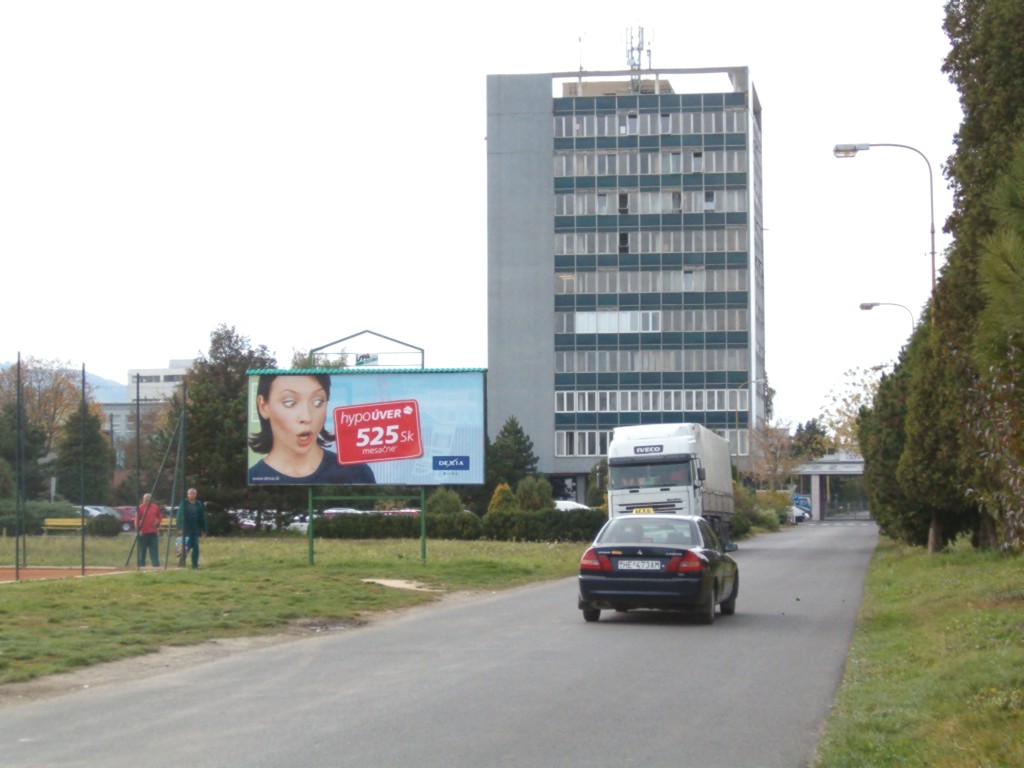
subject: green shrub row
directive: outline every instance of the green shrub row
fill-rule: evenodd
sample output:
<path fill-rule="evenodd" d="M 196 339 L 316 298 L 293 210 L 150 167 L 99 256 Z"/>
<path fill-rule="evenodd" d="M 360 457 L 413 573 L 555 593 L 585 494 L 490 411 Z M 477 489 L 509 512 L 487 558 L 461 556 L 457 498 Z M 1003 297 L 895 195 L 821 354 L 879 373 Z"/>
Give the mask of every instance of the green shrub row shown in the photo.
<path fill-rule="evenodd" d="M 589 541 L 607 518 L 600 510 L 546 511 L 520 511 L 494 510 L 481 518 L 468 510 L 451 513 L 428 514 L 426 518 L 427 537 L 437 539 L 468 540 L 485 539 L 505 541 Z M 420 516 L 403 515 L 367 514 L 363 515 L 339 515 L 314 521 L 314 534 L 319 537 L 360 539 L 393 538 L 419 538 L 421 530 Z"/>

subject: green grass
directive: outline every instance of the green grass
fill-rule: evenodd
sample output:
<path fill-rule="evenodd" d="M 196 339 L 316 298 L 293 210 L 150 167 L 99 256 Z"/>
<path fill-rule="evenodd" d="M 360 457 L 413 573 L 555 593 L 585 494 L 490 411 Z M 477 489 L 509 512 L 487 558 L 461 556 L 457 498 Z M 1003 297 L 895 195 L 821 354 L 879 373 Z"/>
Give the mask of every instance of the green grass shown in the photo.
<path fill-rule="evenodd" d="M 326 625 L 356 621 L 369 614 L 434 601 L 444 592 L 478 589 L 498 589 L 575 574 L 583 544 L 428 541 L 426 561 L 421 559 L 419 540 L 316 540 L 314 567 L 308 565 L 308 542 L 301 536 L 244 538 L 206 538 L 201 545 L 201 570 L 179 569 L 176 563 L 166 570 L 58 580 L 0 584 L 0 683 L 18 681 L 157 650 L 162 645 L 187 645 L 218 638 L 276 632 L 295 621 Z M 80 539 L 70 535 L 30 538 L 28 565 L 78 565 L 81 561 Z M 124 566 L 131 538 L 87 539 L 87 566 Z M 367 583 L 363 579 L 413 580 L 439 592 L 416 592 Z M 0 563 L 13 563 L 13 543 L 0 550 Z"/>
<path fill-rule="evenodd" d="M 868 574 L 865 595 L 843 680 L 814 765 L 818 768 L 924 767 L 963 768 L 1024 766 L 1024 559 L 974 552 L 966 544 L 933 556 L 883 540 L 876 551 Z"/>

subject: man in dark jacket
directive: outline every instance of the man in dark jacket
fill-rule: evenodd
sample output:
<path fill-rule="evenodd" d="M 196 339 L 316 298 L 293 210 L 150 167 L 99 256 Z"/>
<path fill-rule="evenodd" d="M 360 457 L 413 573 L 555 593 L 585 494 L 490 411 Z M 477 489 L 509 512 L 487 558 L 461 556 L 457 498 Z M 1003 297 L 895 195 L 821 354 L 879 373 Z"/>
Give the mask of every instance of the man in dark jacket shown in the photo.
<path fill-rule="evenodd" d="M 194 570 L 198 568 L 200 539 L 206 535 L 207 529 L 207 524 L 203 502 L 197 499 L 197 492 L 194 487 L 187 490 L 187 498 L 179 508 L 177 516 L 177 526 L 185 538 L 185 548 L 191 550 L 191 565 Z"/>

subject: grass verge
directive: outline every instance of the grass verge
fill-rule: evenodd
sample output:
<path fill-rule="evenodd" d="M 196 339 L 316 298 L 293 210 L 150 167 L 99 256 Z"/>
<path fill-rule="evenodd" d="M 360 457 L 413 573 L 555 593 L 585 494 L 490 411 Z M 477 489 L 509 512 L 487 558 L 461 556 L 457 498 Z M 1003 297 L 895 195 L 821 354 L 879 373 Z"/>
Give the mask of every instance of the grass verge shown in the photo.
<path fill-rule="evenodd" d="M 302 536 L 206 538 L 201 545 L 201 570 L 173 566 L 163 571 L 136 571 L 109 576 L 0 584 L 0 685 L 154 651 L 163 645 L 188 645 L 211 639 L 276 632 L 295 620 L 327 625 L 356 621 L 364 614 L 400 608 L 434 600 L 446 591 L 497 589 L 572 575 L 577 570 L 582 544 L 429 541 L 426 561 L 421 560 L 419 540 L 316 540 L 314 567 L 308 566 L 308 542 Z M 33 537 L 28 564 L 76 565 L 80 556 L 80 539 L 69 536 Z M 123 566 L 131 542 L 129 537 L 87 540 L 88 565 Z M 411 591 L 367 583 L 364 579 L 394 579 L 416 581 L 438 592 Z"/>
<path fill-rule="evenodd" d="M 869 570 L 859 620 L 840 689 L 814 763 L 817 768 L 926 767 L 963 768 L 1024 766 L 1024 559 L 973 551 L 966 543 L 936 556 L 882 539 Z"/>

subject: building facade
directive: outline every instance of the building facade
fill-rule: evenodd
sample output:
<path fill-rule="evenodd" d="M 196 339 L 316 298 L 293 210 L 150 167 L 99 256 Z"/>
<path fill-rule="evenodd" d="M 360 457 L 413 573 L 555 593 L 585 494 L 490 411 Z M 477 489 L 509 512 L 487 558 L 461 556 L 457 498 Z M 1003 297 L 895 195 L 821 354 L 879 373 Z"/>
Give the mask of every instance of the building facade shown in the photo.
<path fill-rule="evenodd" d="M 492 440 L 510 415 L 516 418 L 533 441 L 541 472 L 582 481 L 606 451 L 612 429 L 619 425 L 687 421 L 701 423 L 728 438 L 739 461 L 749 453 L 749 427 L 764 419 L 765 348 L 761 180 L 761 109 L 746 67 L 488 76 L 488 207 L 488 429 Z"/>
<path fill-rule="evenodd" d="M 190 360 L 170 360 L 167 368 L 157 369 L 129 369 L 128 397 L 133 403 L 136 399 L 143 400 L 163 400 L 170 399 L 180 386 L 194 361 Z"/>

